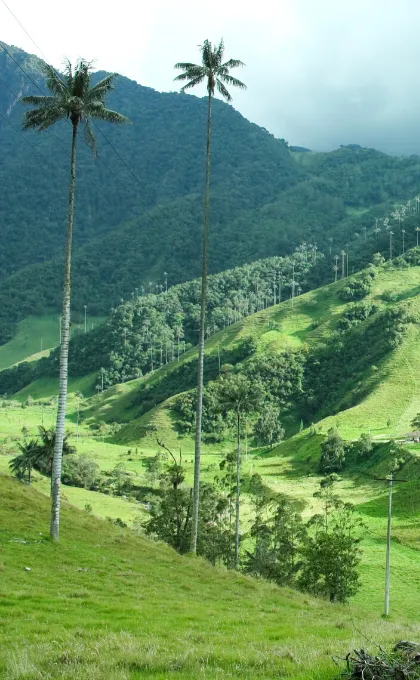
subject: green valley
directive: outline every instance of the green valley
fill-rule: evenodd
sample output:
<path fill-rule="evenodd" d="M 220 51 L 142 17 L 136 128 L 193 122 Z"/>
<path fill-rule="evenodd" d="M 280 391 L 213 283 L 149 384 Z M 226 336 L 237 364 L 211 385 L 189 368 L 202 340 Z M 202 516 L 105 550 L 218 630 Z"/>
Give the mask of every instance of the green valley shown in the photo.
<path fill-rule="evenodd" d="M 204 41 L 198 48 L 201 62 L 174 62 L 176 92 L 160 92 L 114 72 L 96 71 L 93 60 L 65 61 L 61 71 L 17 47 L 0 41 L 0 622 L 0 680 L 267 679 L 332 680 L 420 680 L 420 386 L 420 156 L 393 156 L 355 143 L 320 152 L 287 142 L 246 119 L 232 104 L 249 85 L 256 103 L 255 73 L 219 42 Z M 355 119 L 366 106 L 362 79 L 351 95 L 330 79 Z M 323 85 L 311 76 L 311 87 L 301 85 L 308 134 L 318 126 L 311 91 Z M 137 36 L 149 59 L 147 13 Z M 324 125 L 339 128 L 332 106 Z M 93 31 L 86 6 L 77 15 Z M 386 96 L 367 86 L 381 107 Z M 41 50 L 5 2 L 5 9 Z M 205 97 L 189 96 L 200 85 Z M 385 120 L 393 107 L 382 107 Z"/>
<path fill-rule="evenodd" d="M 341 499 L 354 504 L 369 529 L 362 543 L 361 590 L 351 601 L 351 618 L 372 616 L 372 626 L 377 626 L 382 609 L 387 503 L 386 486 L 373 478 L 386 475 L 394 456 L 401 458 L 401 472 L 410 482 L 395 491 L 391 621 L 415 620 L 416 600 L 420 595 L 417 571 L 418 539 L 418 490 L 420 482 L 420 449 L 418 444 L 405 442 L 405 437 L 420 406 L 417 386 L 420 299 L 417 294 L 420 267 L 401 261 L 393 266 L 385 264 L 369 269 L 375 274 L 363 304 L 376 304 L 375 312 L 353 327 L 340 330 L 340 323 L 358 303 L 342 300 L 342 292 L 349 282 L 345 279 L 257 312 L 211 337 L 207 343 L 207 362 L 221 351 L 230 352 L 247 338 L 253 350 L 224 371 L 240 371 L 260 357 L 303 351 L 307 357 L 323 357 L 318 353 L 331 344 L 349 350 L 345 338 L 358 345 L 358 354 L 366 354 L 366 362 L 353 359 L 351 375 L 345 374 L 346 355 L 338 356 L 342 374 L 326 369 L 319 389 L 333 395 L 335 401 L 323 399 L 321 409 L 313 409 L 312 424 L 307 418 L 303 422 L 304 430 L 298 432 L 303 413 L 309 407 L 300 399 L 284 407 L 281 417 L 286 429 L 286 440 L 273 448 L 257 445 L 252 434 L 252 416 L 248 426 L 247 451 L 243 451 L 243 473 L 245 477 L 258 473 L 271 490 L 299 504 L 305 518 L 318 511 L 319 503 L 314 495 L 320 481 L 319 464 L 321 446 L 331 426 L 335 426 L 350 448 L 336 487 Z M 146 502 L 149 485 L 146 462 L 158 451 L 157 437 L 174 451 L 182 449 L 187 485 L 191 484 L 193 463 L 193 436 L 178 431 L 177 388 L 188 387 L 189 366 L 196 360 L 193 348 L 160 369 L 134 380 L 110 387 L 102 393 L 93 394 L 94 375 L 71 379 L 68 424 L 77 453 L 90 456 L 105 474 L 120 464 L 129 475 L 137 491 L 126 498 L 64 485 L 64 497 L 83 512 L 86 507 L 99 518 L 117 518 L 132 527 L 147 520 Z M 13 402 L 4 402 L 1 411 L 2 454 L 0 464 L 4 474 L 23 427 L 31 437 L 42 417 L 46 426 L 53 425 L 54 407 L 47 404 L 57 388 L 55 380 L 41 378 L 13 396 Z M 234 446 L 234 431 L 228 428 L 218 441 L 204 439 L 203 480 L 210 483 L 218 472 L 219 462 Z M 395 346 L 378 343 L 376 336 L 387 332 L 381 317 L 401 309 L 409 311 L 401 326 L 401 336 Z M 351 448 L 362 433 L 370 433 L 374 447 L 371 455 L 363 459 Z M 243 526 L 244 538 L 250 519 L 251 497 L 245 492 Z M 35 474 L 33 486 L 43 493 L 48 493 L 48 485 L 43 475 Z M 394 636 L 391 627 L 380 634 Z M 361 634 L 357 623 L 352 638 Z M 363 338 L 367 338 L 371 349 L 364 347 Z M 240 666 L 243 678 L 250 671 Z M 138 540 L 124 533 L 128 542 Z M 159 663 L 167 663 L 158 652 Z M 362 626 L 362 634 L 371 634 Z"/>

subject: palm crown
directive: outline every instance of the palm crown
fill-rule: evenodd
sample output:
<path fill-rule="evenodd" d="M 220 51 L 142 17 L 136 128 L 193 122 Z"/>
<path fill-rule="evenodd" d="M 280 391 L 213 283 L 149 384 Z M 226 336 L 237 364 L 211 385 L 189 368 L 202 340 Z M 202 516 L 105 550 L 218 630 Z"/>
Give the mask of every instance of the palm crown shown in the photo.
<path fill-rule="evenodd" d="M 200 48 L 202 56 L 202 65 L 197 65 L 192 63 L 184 62 L 175 64 L 175 68 L 185 71 L 174 79 L 180 81 L 188 81 L 180 90 L 184 92 L 188 89 L 192 88 L 206 80 L 207 82 L 207 89 L 209 96 L 214 96 L 215 88 L 228 102 L 232 102 L 232 98 L 226 86 L 227 85 L 238 87 L 241 89 L 246 89 L 246 85 L 238 79 L 233 77 L 229 74 L 229 70 L 233 68 L 244 66 L 243 62 L 235 59 L 231 59 L 226 62 L 222 63 L 224 52 L 224 43 L 222 39 L 218 46 L 213 48 L 211 42 L 205 39 L 204 43 Z"/>
<path fill-rule="evenodd" d="M 92 63 L 79 58 L 74 69 L 69 61 L 66 61 L 64 75 L 62 79 L 51 66 L 44 64 L 42 69 L 46 79 L 46 84 L 51 94 L 50 96 L 27 96 L 22 99 L 24 104 L 32 105 L 36 108 L 27 111 L 24 117 L 23 126 L 25 130 L 34 129 L 40 132 L 48 128 L 62 119 L 70 119 L 73 126 L 77 127 L 80 122 L 84 123 L 84 132 L 85 140 L 96 154 L 96 146 L 90 123 L 91 119 L 99 119 L 118 124 L 130 122 L 126 117 L 105 107 L 104 101 L 106 96 L 113 88 L 113 81 L 117 74 L 111 74 L 92 86 Z"/>

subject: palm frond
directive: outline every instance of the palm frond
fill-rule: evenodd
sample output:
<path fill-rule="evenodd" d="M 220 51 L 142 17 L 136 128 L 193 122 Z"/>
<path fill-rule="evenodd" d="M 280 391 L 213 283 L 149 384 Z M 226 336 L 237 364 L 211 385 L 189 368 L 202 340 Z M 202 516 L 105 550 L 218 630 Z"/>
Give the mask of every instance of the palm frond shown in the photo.
<path fill-rule="evenodd" d="M 241 89 L 246 89 L 247 86 L 241 81 L 227 74 L 220 73 L 219 77 L 223 82 L 235 87 L 237 87 Z"/>
<path fill-rule="evenodd" d="M 232 97 L 229 92 L 224 85 L 222 81 L 218 78 L 216 78 L 216 85 L 217 89 L 221 95 L 225 98 L 227 102 L 231 102 L 232 101 Z"/>
<path fill-rule="evenodd" d="M 40 132 L 47 129 L 58 121 L 66 118 L 68 113 L 65 108 L 51 106 L 44 108 L 31 110 L 26 112 L 23 119 L 23 129 L 25 130 L 34 129 Z"/>
<path fill-rule="evenodd" d="M 47 64 L 42 64 L 42 72 L 44 73 L 47 87 L 54 96 L 62 96 L 69 92 L 68 88 L 66 84 L 59 76 L 53 67 Z"/>
<path fill-rule="evenodd" d="M 182 81 L 192 79 L 199 77 L 204 77 L 206 74 L 206 69 L 200 66 L 194 66 L 194 67 L 175 77 L 174 80 L 177 81 Z"/>
<path fill-rule="evenodd" d="M 203 45 L 199 46 L 202 54 L 202 63 L 205 68 L 212 68 L 213 64 L 213 57 L 212 46 L 211 41 L 205 40 Z"/>
<path fill-rule="evenodd" d="M 73 70 L 72 65 L 69 59 L 65 57 L 64 62 L 64 73 L 68 91 L 71 92 L 73 88 Z"/>
<path fill-rule="evenodd" d="M 76 65 L 74 74 L 73 81 L 72 95 L 81 98 L 79 99 L 84 99 L 89 91 L 92 73 L 92 62 L 88 62 L 83 59 L 79 59 Z"/>
<path fill-rule="evenodd" d="M 181 88 L 181 92 L 185 92 L 186 90 L 190 89 L 203 82 L 204 80 L 205 75 L 204 74 L 194 78 L 187 83 Z"/>
<path fill-rule="evenodd" d="M 86 107 L 85 116 L 91 118 L 100 119 L 104 121 L 116 124 L 130 124 L 130 120 L 128 118 L 117 112 L 106 108 L 102 102 L 98 103 L 95 102 Z"/>
<path fill-rule="evenodd" d="M 103 100 L 108 92 L 114 89 L 113 86 L 113 81 L 117 75 L 116 73 L 112 73 L 104 78 L 91 88 L 87 94 L 87 100 L 90 101 L 99 100 Z"/>
<path fill-rule="evenodd" d="M 32 95 L 28 96 L 22 97 L 21 101 L 26 105 L 32 105 L 37 106 L 41 108 L 48 107 L 56 103 L 56 98 L 52 96 L 36 95 Z"/>
<path fill-rule="evenodd" d="M 97 156 L 97 147 L 95 137 L 94 137 L 90 123 L 87 118 L 85 121 L 83 133 L 83 137 L 95 157 Z"/>
<path fill-rule="evenodd" d="M 217 65 L 220 65 L 222 62 L 225 46 L 224 48 L 224 42 L 223 38 L 222 38 L 217 48 L 215 49 L 214 54 L 215 58 L 217 62 Z"/>
<path fill-rule="evenodd" d="M 202 68 L 202 66 L 198 65 L 188 62 L 179 62 L 174 65 L 174 68 L 179 70 L 183 70 L 187 71 L 194 68 Z"/>
<path fill-rule="evenodd" d="M 239 60 L 234 59 L 230 59 L 221 66 L 228 69 L 240 67 L 245 67 L 245 63 Z"/>

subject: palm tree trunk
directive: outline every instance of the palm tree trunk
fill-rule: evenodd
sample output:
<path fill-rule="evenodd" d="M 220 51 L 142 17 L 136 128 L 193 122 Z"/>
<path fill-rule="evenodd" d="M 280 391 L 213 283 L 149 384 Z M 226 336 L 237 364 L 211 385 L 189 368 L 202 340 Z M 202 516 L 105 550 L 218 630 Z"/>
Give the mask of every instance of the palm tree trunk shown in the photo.
<path fill-rule="evenodd" d="M 56 425 L 56 431 L 52 472 L 52 481 L 51 492 L 52 500 L 50 530 L 50 535 L 53 540 L 59 541 L 60 504 L 61 500 L 61 476 L 67 393 L 68 371 L 68 357 L 70 322 L 71 261 L 72 238 L 74 210 L 76 160 L 77 124 L 73 124 L 71 159 L 68 216 L 68 223 L 65 248 L 65 256 L 62 323 L 62 333 L 60 349 L 59 392 Z"/>
<path fill-rule="evenodd" d="M 239 540 L 240 518 L 240 486 L 241 464 L 240 429 L 240 412 L 238 408 L 237 415 L 237 454 L 236 487 L 236 513 L 235 536 L 235 569 L 239 569 Z"/>
<path fill-rule="evenodd" d="M 196 554 L 197 550 L 198 521 L 199 505 L 200 481 L 201 447 L 202 400 L 203 396 L 203 378 L 204 356 L 206 300 L 207 286 L 207 255 L 210 198 L 210 159 L 211 137 L 211 95 L 209 92 L 208 99 L 207 134 L 206 161 L 206 177 L 204 211 L 204 222 L 202 256 L 202 274 L 200 319 L 199 338 L 199 352 L 198 361 L 197 384 L 196 422 L 195 445 L 194 476 L 193 504 L 192 527 L 191 542 L 191 552 Z"/>

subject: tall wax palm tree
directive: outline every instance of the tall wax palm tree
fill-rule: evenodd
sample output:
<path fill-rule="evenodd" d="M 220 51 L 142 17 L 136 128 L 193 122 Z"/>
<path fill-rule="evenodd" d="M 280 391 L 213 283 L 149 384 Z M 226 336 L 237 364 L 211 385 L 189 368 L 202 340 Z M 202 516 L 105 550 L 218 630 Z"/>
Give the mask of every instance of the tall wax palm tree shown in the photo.
<path fill-rule="evenodd" d="M 236 489 L 235 512 L 235 554 L 234 565 L 237 570 L 239 567 L 240 527 L 240 506 L 241 484 L 241 417 L 256 410 L 263 400 L 264 392 L 261 384 L 257 381 L 251 381 L 245 376 L 241 374 L 228 374 L 219 379 L 217 386 L 217 399 L 221 410 L 226 412 L 231 411 L 235 412 L 236 420 L 237 449 L 236 452 Z"/>
<path fill-rule="evenodd" d="M 52 504 L 50 528 L 50 535 L 55 540 L 59 540 L 59 532 L 62 458 L 67 394 L 68 356 L 70 317 L 71 261 L 75 192 L 76 166 L 76 149 L 79 126 L 83 124 L 84 128 L 83 132 L 85 140 L 95 155 L 96 145 L 91 126 L 91 121 L 96 119 L 116 123 L 125 123 L 129 121 L 120 114 L 105 107 L 105 97 L 113 88 L 113 80 L 117 74 L 111 74 L 92 86 L 92 64 L 80 58 L 74 68 L 67 60 L 63 79 L 50 65 L 44 65 L 43 70 L 46 80 L 46 84 L 51 94 L 47 96 L 25 96 L 22 102 L 35 107 L 25 113 L 23 124 L 24 129 L 42 132 L 61 120 L 69 119 L 72 129 L 72 135 L 68 216 L 65 249 L 62 325 L 60 351 L 59 392 L 52 477 Z"/>
<path fill-rule="evenodd" d="M 218 45 L 213 47 L 211 41 L 205 40 L 200 48 L 202 60 L 201 64 L 195 64 L 186 62 L 176 63 L 175 68 L 184 71 L 174 79 L 178 81 L 188 81 L 181 89 L 182 93 L 202 83 L 206 84 L 208 100 L 207 115 L 206 172 L 205 180 L 204 221 L 202 251 L 202 271 L 201 304 L 199 334 L 199 351 L 197 385 L 196 423 L 195 446 L 193 507 L 191 549 L 196 554 L 197 544 L 200 473 L 201 451 L 201 431 L 203 384 L 203 372 L 205 329 L 206 296 L 207 288 L 207 256 L 210 198 L 210 165 L 212 100 L 216 91 L 228 102 L 232 102 L 232 97 L 226 86 L 231 86 L 246 89 L 244 83 L 230 75 L 230 70 L 237 67 L 244 66 L 243 62 L 233 59 L 223 62 L 224 50 L 224 43 L 222 39 Z"/>

